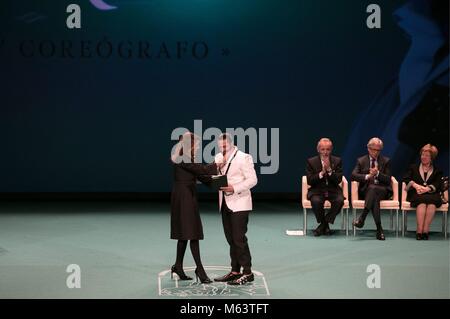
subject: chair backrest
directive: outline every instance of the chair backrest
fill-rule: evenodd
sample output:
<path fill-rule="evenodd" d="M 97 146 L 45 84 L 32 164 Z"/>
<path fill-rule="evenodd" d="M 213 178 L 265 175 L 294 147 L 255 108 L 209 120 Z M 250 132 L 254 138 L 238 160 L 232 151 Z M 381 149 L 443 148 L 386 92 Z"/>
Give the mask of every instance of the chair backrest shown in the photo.
<path fill-rule="evenodd" d="M 342 181 L 340 185 L 343 190 L 343 195 L 346 200 L 349 200 L 348 189 L 348 182 L 345 176 L 343 176 L 342 179 Z"/>
<path fill-rule="evenodd" d="M 402 182 L 402 193 L 401 198 L 402 196 L 402 202 L 406 202 L 407 192 L 406 187 L 406 183 L 404 182 Z"/>
<path fill-rule="evenodd" d="M 398 182 L 394 176 L 391 176 L 391 184 L 393 191 L 393 196 L 392 200 L 397 201 L 398 203 L 399 199 L 399 187 Z"/>
<path fill-rule="evenodd" d="M 307 178 L 308 177 L 304 176 L 302 178 L 302 194 L 301 199 L 303 203 L 303 200 L 307 200 L 307 192 L 310 187 L 311 186 L 307 184 Z"/>
<path fill-rule="evenodd" d="M 359 196 L 358 192 L 359 182 L 355 181 L 352 181 L 351 184 L 351 197 L 353 201 L 359 200 Z"/>

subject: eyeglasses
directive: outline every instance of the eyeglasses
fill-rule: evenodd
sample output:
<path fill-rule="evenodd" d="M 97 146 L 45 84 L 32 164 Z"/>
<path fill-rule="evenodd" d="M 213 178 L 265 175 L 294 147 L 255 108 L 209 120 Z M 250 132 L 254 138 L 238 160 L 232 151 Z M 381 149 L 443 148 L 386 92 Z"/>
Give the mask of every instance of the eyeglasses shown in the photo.
<path fill-rule="evenodd" d="M 381 150 L 382 149 L 377 149 L 370 147 L 369 148 L 370 150 L 380 152 Z"/>

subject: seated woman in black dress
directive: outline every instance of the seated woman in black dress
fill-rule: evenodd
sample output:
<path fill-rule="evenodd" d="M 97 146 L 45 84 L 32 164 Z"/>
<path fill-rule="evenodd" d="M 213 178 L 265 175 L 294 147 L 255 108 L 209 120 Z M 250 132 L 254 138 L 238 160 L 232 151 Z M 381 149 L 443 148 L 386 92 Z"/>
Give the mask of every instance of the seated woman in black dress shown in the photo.
<path fill-rule="evenodd" d="M 430 144 L 423 146 L 420 152 L 421 158 L 420 164 L 412 164 L 402 180 L 406 183 L 407 195 L 407 199 L 411 204 L 412 207 L 416 207 L 417 223 L 416 240 L 428 240 L 429 229 L 437 207 L 442 206 L 442 200 L 440 195 L 441 179 L 443 174 L 441 170 L 434 166 L 432 162 L 436 157 L 438 153 L 437 148 Z"/>
<path fill-rule="evenodd" d="M 199 241 L 204 238 L 202 224 L 200 217 L 198 206 L 196 185 L 197 179 L 205 178 L 206 175 L 217 175 L 217 165 L 214 163 L 208 165 L 204 165 L 200 163 L 194 163 L 194 156 L 199 147 L 199 138 L 191 132 L 187 132 L 181 137 L 179 142 L 173 150 L 171 158 L 174 171 L 174 181 L 171 196 L 171 239 L 178 239 L 176 261 L 171 270 L 171 274 L 176 273 L 181 280 L 192 280 L 184 273 L 183 266 L 183 260 L 187 246 L 188 239 L 190 242 L 190 249 L 196 265 L 195 273 L 202 283 L 211 283 L 203 267 L 200 256 Z"/>

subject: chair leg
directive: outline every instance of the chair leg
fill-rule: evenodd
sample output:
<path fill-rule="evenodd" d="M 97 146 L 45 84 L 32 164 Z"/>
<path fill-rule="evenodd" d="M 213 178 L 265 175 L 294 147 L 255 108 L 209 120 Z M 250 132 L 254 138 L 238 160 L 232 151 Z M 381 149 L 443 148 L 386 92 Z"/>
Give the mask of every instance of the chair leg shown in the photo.
<path fill-rule="evenodd" d="M 444 223 L 445 227 L 444 238 L 447 239 L 448 229 L 448 212 L 444 212 L 445 220 L 445 225 Z"/>
<path fill-rule="evenodd" d="M 353 209 L 353 220 L 356 220 L 356 209 Z M 352 224 L 353 228 L 353 235 L 355 238 L 356 234 L 356 227 L 353 225 Z"/>
<path fill-rule="evenodd" d="M 390 209 L 390 230 L 393 231 L 393 211 L 394 210 Z"/>
<path fill-rule="evenodd" d="M 408 227 L 408 216 L 405 212 L 405 219 L 404 228 L 406 234 Z"/>
<path fill-rule="evenodd" d="M 307 209 L 305 208 L 303 208 L 303 233 L 305 237 L 307 234 Z"/>
<path fill-rule="evenodd" d="M 444 238 L 447 239 L 448 235 L 448 212 L 443 211 L 442 214 L 443 214 L 442 219 L 442 230 L 444 234 Z"/>
<path fill-rule="evenodd" d="M 400 210 L 396 209 L 396 229 L 395 227 L 396 231 L 396 237 L 400 236 L 399 235 L 399 211 Z"/>
<path fill-rule="evenodd" d="M 401 227 L 402 233 L 402 237 L 406 236 L 405 235 L 405 210 L 402 210 L 402 229 Z"/>
<path fill-rule="evenodd" d="M 350 235 L 349 234 L 349 211 L 348 213 L 349 209 L 347 207 L 345 211 L 346 211 L 346 236 Z"/>

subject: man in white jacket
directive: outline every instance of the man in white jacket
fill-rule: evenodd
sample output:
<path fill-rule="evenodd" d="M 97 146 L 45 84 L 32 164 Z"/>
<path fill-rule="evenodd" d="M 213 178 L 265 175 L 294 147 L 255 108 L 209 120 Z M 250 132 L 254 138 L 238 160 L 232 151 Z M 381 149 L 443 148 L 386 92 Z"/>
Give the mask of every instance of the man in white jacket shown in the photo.
<path fill-rule="evenodd" d="M 257 179 L 252 156 L 241 151 L 234 145 L 232 135 L 225 133 L 219 136 L 218 143 L 221 153 L 217 154 L 215 158 L 215 163 L 222 163 L 219 167 L 219 174 L 227 175 L 228 187 L 222 187 L 219 192 L 219 206 L 222 216 L 222 220 L 226 239 L 230 247 L 231 267 L 231 271 L 227 274 L 213 280 L 221 282 L 226 282 L 231 285 L 241 285 L 254 280 L 254 276 L 251 270 L 251 256 L 246 235 L 249 215 L 252 210 L 252 198 L 250 189 L 257 184 Z M 243 270 L 241 274 L 241 267 Z"/>

